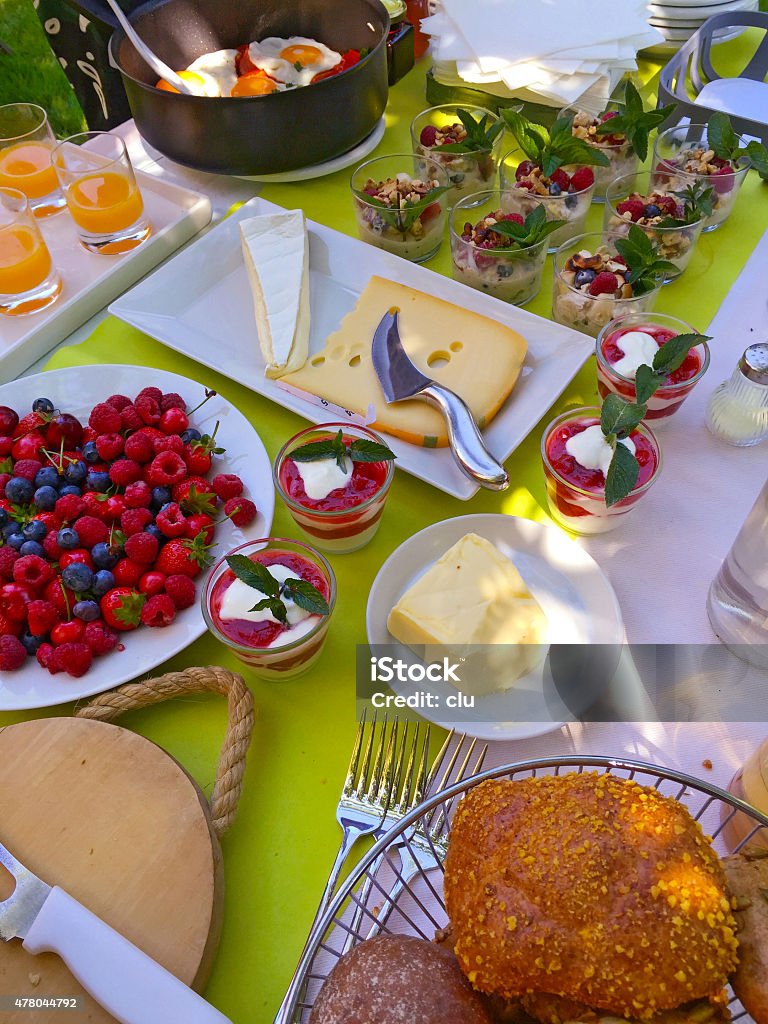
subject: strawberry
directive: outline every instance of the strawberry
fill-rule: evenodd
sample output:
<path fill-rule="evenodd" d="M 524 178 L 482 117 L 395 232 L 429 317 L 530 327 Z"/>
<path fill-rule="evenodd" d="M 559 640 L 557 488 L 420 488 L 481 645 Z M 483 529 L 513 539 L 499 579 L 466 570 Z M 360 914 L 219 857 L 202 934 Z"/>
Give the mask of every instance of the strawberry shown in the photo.
<path fill-rule="evenodd" d="M 154 568 L 169 576 L 180 574 L 194 579 L 210 561 L 207 553 L 209 545 L 206 544 L 204 533 L 202 532 L 193 539 L 173 539 L 168 541 L 161 550 Z"/>
<path fill-rule="evenodd" d="M 214 537 L 215 527 L 215 522 L 209 515 L 202 513 L 195 513 L 186 520 L 184 536 L 190 538 L 194 538 L 200 531 L 204 531 L 205 539 L 208 544 L 212 543 Z"/>
<path fill-rule="evenodd" d="M 105 594 L 100 603 L 103 618 L 106 625 L 119 631 L 129 631 L 135 629 L 140 623 L 142 609 L 146 600 L 146 596 L 127 586 L 113 588 Z"/>
<path fill-rule="evenodd" d="M 216 495 L 212 492 L 210 483 L 204 477 L 194 476 L 186 479 L 172 488 L 172 501 L 179 503 L 186 513 L 202 512 L 206 514 L 215 515 L 216 511 Z"/>
<path fill-rule="evenodd" d="M 205 474 L 210 470 L 212 463 L 212 458 L 210 453 L 203 448 L 195 446 L 195 441 L 187 447 L 183 456 L 190 474 L 201 475 Z"/>
<path fill-rule="evenodd" d="M 30 412 L 18 421 L 13 433 L 13 437 L 19 437 L 28 434 L 47 424 L 44 416 L 36 412 Z"/>

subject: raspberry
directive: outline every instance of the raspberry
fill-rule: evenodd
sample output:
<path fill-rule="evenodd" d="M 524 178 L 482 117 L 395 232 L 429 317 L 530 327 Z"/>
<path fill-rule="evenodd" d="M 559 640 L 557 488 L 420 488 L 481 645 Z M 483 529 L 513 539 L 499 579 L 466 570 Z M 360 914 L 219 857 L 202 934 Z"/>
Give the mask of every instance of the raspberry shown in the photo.
<path fill-rule="evenodd" d="M 49 643 L 43 643 L 38 649 L 36 653 L 36 658 L 41 667 L 48 669 L 51 674 L 56 674 L 60 669 L 56 663 L 56 649 Z"/>
<path fill-rule="evenodd" d="M 254 519 L 257 513 L 256 507 L 252 501 L 238 496 L 227 501 L 224 506 L 224 513 L 236 526 L 241 527 L 249 525 Z M 597 280 L 602 275 L 598 275 Z"/>
<path fill-rule="evenodd" d="M 100 618 L 91 622 L 86 625 L 83 639 L 94 655 L 102 655 L 108 653 L 116 647 L 118 642 L 118 633 L 107 626 Z"/>
<path fill-rule="evenodd" d="M 194 583 L 190 577 L 178 574 L 176 575 L 168 576 L 165 581 L 165 590 L 167 595 L 170 596 L 177 610 L 181 610 L 191 606 L 196 602 L 196 589 Z"/>
<path fill-rule="evenodd" d="M 121 458 L 114 462 L 109 470 L 110 480 L 119 487 L 126 487 L 133 484 L 141 479 L 142 472 L 141 465 L 135 460 L 128 458 Z"/>
<path fill-rule="evenodd" d="M 522 215 L 515 213 L 510 213 L 506 214 L 502 214 L 495 219 L 498 221 L 511 221 L 518 224 L 523 225 L 524 221 Z"/>
<path fill-rule="evenodd" d="M 187 467 L 180 455 L 171 451 L 167 451 L 156 456 L 150 465 L 149 472 L 149 482 L 154 486 L 169 486 L 180 482 L 187 476 Z"/>
<path fill-rule="evenodd" d="M 177 503 L 171 503 L 159 512 L 156 518 L 156 525 L 165 536 L 170 537 L 179 537 L 184 535 L 186 530 L 186 519 L 180 507 Z"/>
<path fill-rule="evenodd" d="M 618 204 L 616 208 L 618 213 L 622 216 L 626 213 L 630 213 L 630 219 L 635 222 L 645 215 L 645 204 L 639 200 L 628 199 Z"/>
<path fill-rule="evenodd" d="M 173 451 L 180 455 L 185 456 L 185 447 L 180 437 L 176 433 L 154 438 L 153 447 L 156 454 L 159 454 L 164 451 Z"/>
<path fill-rule="evenodd" d="M 574 192 L 579 192 L 591 187 L 594 183 L 594 173 L 590 167 L 586 166 L 577 169 L 575 173 L 571 176 L 570 184 Z"/>
<path fill-rule="evenodd" d="M 141 390 L 136 397 L 136 400 L 147 397 L 155 401 L 159 404 L 161 402 L 163 395 L 162 391 L 158 388 L 154 386 L 148 386 Z"/>
<path fill-rule="evenodd" d="M 135 404 L 135 408 L 140 417 L 145 424 L 152 425 L 157 424 L 161 417 L 161 410 L 159 401 L 150 396 L 142 394 L 137 397 Z"/>
<path fill-rule="evenodd" d="M 171 624 L 176 616 L 176 607 L 170 596 L 166 594 L 159 594 L 149 598 L 144 605 L 141 612 L 141 620 L 144 625 L 151 627 L 165 627 Z"/>
<path fill-rule="evenodd" d="M 53 604 L 45 600 L 39 599 L 31 602 L 27 607 L 29 632 L 35 636 L 46 636 L 59 620 L 59 615 Z"/>
<path fill-rule="evenodd" d="M 659 195 L 654 197 L 656 204 L 663 212 L 669 216 L 677 216 L 678 212 L 678 204 L 674 197 L 667 195 Z"/>
<path fill-rule="evenodd" d="M 609 272 L 603 271 L 598 274 L 591 283 L 589 287 L 589 294 L 595 296 L 603 294 L 614 294 L 618 287 L 618 279 L 616 275 Z"/>
<path fill-rule="evenodd" d="M 143 420 L 132 403 L 121 410 L 121 423 L 123 431 L 138 430 L 143 426 Z"/>
<path fill-rule="evenodd" d="M 0 578 L 7 580 L 13 579 L 13 567 L 15 562 L 21 557 L 15 549 L 9 546 L 2 546 L 0 549 Z"/>
<path fill-rule="evenodd" d="M 115 566 L 112 571 L 115 579 L 116 586 L 121 587 L 133 587 L 137 585 L 147 566 L 138 563 L 129 558 L 122 558 Z"/>
<path fill-rule="evenodd" d="M 16 636 L 6 634 L 0 637 L 0 668 L 4 671 L 13 671 L 21 667 L 27 657 L 27 653 L 24 647 Z M 168 601 L 173 605 L 168 597 Z"/>
<path fill-rule="evenodd" d="M 550 181 L 560 186 L 563 191 L 568 191 L 569 188 L 572 182 L 571 176 L 561 167 L 556 169 L 550 176 Z"/>
<path fill-rule="evenodd" d="M 11 475 L 8 473 L 0 473 L 0 498 L 5 498 L 5 487 L 9 480 L 12 479 Z"/>
<path fill-rule="evenodd" d="M 143 464 L 151 461 L 155 455 L 152 439 L 139 431 L 126 439 L 124 452 L 127 457 L 139 463 Z"/>
<path fill-rule="evenodd" d="M 16 477 L 22 477 L 31 481 L 33 480 L 37 473 L 42 467 L 43 463 L 36 459 L 23 458 L 16 461 L 13 467 L 13 475 Z"/>
<path fill-rule="evenodd" d="M 120 518 L 120 525 L 123 532 L 127 537 L 143 532 L 146 526 L 152 522 L 153 517 L 148 508 L 142 507 L 138 508 L 129 508 L 124 511 Z"/>
<path fill-rule="evenodd" d="M 92 665 L 93 659 L 93 654 L 89 646 L 84 642 L 72 642 L 62 644 L 55 649 L 54 658 L 54 663 L 59 669 L 76 678 L 85 675 Z"/>
<path fill-rule="evenodd" d="M 211 493 L 212 489 L 211 483 L 203 477 L 197 476 L 191 476 L 172 487 L 172 500 L 181 504 L 189 497 L 190 491 L 193 487 L 198 495 Z"/>
<path fill-rule="evenodd" d="M 126 504 L 129 508 L 145 508 L 149 506 L 151 499 L 151 489 L 147 483 L 141 480 L 129 484 L 126 488 L 123 496 L 125 500 Z"/>
<path fill-rule="evenodd" d="M 116 394 L 106 398 L 106 403 L 118 411 L 122 411 L 122 409 L 132 404 L 131 399 L 124 395 Z"/>
<path fill-rule="evenodd" d="M 53 577 L 53 568 L 46 560 L 36 555 L 24 555 L 13 564 L 13 577 L 15 582 L 25 584 L 34 588 L 42 587 Z"/>
<path fill-rule="evenodd" d="M 419 141 L 421 145 L 430 148 L 435 145 L 437 134 L 437 127 L 433 125 L 426 125 L 422 130 L 420 134 Z"/>
<path fill-rule="evenodd" d="M 112 406 L 106 403 L 99 403 L 93 409 L 89 418 L 89 426 L 93 428 L 99 434 L 106 434 L 117 433 L 121 428 L 121 414 Z"/>
<path fill-rule="evenodd" d="M 160 402 L 161 410 L 164 412 L 172 408 L 176 408 L 186 411 L 186 403 L 182 397 L 177 393 L 167 393 L 162 396 Z"/>
<path fill-rule="evenodd" d="M 80 496 L 73 494 L 67 494 L 57 499 L 55 506 L 56 515 L 64 522 L 71 522 L 78 518 L 85 510 L 85 502 Z"/>
<path fill-rule="evenodd" d="M 145 565 L 151 564 L 156 558 L 159 548 L 159 543 L 156 537 L 151 534 L 144 532 L 139 532 L 128 537 L 125 543 L 124 548 L 127 557 L 136 562 Z"/>
<path fill-rule="evenodd" d="M 0 612 L 0 636 L 5 635 L 12 635 L 17 636 L 21 633 L 23 626 L 23 622 L 10 619 Z"/>
<path fill-rule="evenodd" d="M 236 474 L 219 474 L 213 478 L 211 485 L 214 492 L 222 501 L 226 501 L 234 497 L 239 497 L 243 492 L 244 486 L 242 481 Z"/>
<path fill-rule="evenodd" d="M 100 458 L 106 461 L 112 461 L 122 454 L 124 449 L 124 438 L 117 432 L 101 434 L 96 440 L 96 448 Z"/>
<path fill-rule="evenodd" d="M 108 540 L 109 532 L 105 523 L 99 519 L 89 515 L 84 515 L 77 520 L 76 527 L 79 538 L 82 546 L 86 548 L 90 549 L 97 544 Z"/>
<path fill-rule="evenodd" d="M 723 195 L 728 193 L 734 188 L 734 170 L 728 165 L 719 168 L 712 176 L 714 189 L 718 195 Z"/>

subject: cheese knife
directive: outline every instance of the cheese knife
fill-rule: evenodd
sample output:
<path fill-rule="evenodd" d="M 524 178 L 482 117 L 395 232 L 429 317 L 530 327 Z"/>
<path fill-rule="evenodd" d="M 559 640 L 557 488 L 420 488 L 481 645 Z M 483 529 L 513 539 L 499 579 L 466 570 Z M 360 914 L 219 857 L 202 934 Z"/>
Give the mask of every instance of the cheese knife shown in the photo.
<path fill-rule="evenodd" d="M 461 397 L 451 390 L 424 375 L 408 356 L 401 342 L 398 324 L 398 310 L 394 308 L 386 313 L 375 331 L 372 346 L 372 361 L 386 400 L 388 404 L 408 399 L 421 399 L 436 407 L 445 417 L 451 450 L 462 472 L 481 486 L 493 490 L 505 490 L 509 485 L 509 478 L 505 469 L 487 448 L 470 409 Z"/>
<path fill-rule="evenodd" d="M 48 885 L 21 864 L 1 843 L 0 862 L 16 881 L 15 889 L 7 899 L 0 902 L 0 938 L 6 941 L 21 937 L 23 948 L 32 954 L 51 952 L 58 954 L 74 976 L 93 998 L 121 1024 L 232 1024 L 229 1020 L 200 996 L 59 887 Z"/>

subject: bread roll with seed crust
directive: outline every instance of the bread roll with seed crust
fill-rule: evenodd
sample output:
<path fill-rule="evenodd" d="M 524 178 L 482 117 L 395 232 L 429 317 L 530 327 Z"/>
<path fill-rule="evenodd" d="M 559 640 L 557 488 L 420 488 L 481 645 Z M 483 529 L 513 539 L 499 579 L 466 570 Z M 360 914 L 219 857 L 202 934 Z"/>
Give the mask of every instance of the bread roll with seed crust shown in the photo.
<path fill-rule="evenodd" d="M 737 907 L 735 914 L 737 920 L 739 947 L 739 966 L 730 981 L 736 995 L 757 1024 L 768 1024 L 768 851 L 763 848 L 756 847 L 741 854 L 726 857 L 723 862 L 729 888 L 736 901 Z"/>

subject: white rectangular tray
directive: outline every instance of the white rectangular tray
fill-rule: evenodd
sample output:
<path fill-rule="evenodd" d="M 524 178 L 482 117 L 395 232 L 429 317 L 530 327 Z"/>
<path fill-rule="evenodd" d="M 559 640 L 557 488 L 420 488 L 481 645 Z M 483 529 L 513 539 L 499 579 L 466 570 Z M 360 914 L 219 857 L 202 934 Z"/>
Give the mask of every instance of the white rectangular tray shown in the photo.
<path fill-rule="evenodd" d="M 250 216 L 278 211 L 280 207 L 258 198 L 251 201 L 110 306 L 110 312 L 172 348 L 201 362 L 313 422 L 324 422 L 345 414 L 286 390 L 266 377 L 255 326 L 252 297 L 241 252 L 238 222 Z M 523 372 L 508 400 L 483 434 L 490 449 L 502 461 L 510 455 L 561 393 L 594 349 L 594 341 L 585 335 L 532 314 L 317 223 L 308 220 L 310 249 L 311 315 L 310 355 L 318 350 L 352 308 L 372 275 L 387 277 L 507 324 L 525 337 L 529 346 Z M 395 438 L 387 438 L 402 469 L 464 501 L 472 497 L 479 488 L 459 470 L 449 449 L 426 449 Z"/>
<path fill-rule="evenodd" d="M 180 186 L 137 171 L 136 175 L 153 233 L 143 244 L 126 254 L 111 256 L 90 253 L 79 243 L 74 223 L 66 210 L 38 222 L 63 281 L 63 291 L 56 303 L 40 313 L 15 318 L 6 316 L 0 317 L 0 384 L 14 379 L 92 316 L 160 263 L 208 224 L 211 218 L 211 204 L 207 197 Z"/>

